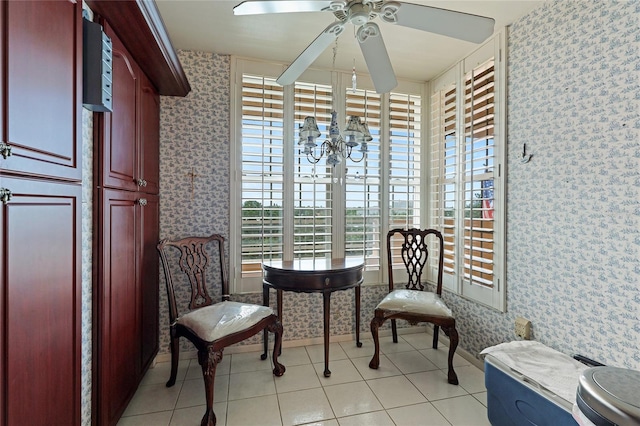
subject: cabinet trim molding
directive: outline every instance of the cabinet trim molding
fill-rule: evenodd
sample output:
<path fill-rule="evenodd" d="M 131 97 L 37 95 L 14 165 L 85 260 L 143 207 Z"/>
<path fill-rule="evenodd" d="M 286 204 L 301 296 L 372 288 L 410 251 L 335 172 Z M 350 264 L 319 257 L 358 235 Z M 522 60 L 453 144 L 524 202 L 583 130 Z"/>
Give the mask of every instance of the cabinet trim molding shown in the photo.
<path fill-rule="evenodd" d="M 107 20 L 116 31 L 119 37 L 142 69 L 158 90 L 160 95 L 185 97 L 192 89 L 168 36 L 155 2 L 140 0 L 116 1 L 86 0 L 85 2 L 94 13 Z"/>

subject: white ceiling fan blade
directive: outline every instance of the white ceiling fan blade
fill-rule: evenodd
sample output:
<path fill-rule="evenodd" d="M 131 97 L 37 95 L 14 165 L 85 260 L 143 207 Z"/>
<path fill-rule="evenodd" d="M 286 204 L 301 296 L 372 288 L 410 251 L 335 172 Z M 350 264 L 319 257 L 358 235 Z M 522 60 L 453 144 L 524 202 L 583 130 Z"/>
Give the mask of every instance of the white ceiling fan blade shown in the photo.
<path fill-rule="evenodd" d="M 331 1 L 323 0 L 314 0 L 306 1 L 296 0 L 292 1 L 270 0 L 248 0 L 240 3 L 233 8 L 234 15 L 249 15 L 273 13 L 306 12 L 312 12 L 321 11 L 330 6 Z"/>
<path fill-rule="evenodd" d="M 476 43 L 481 43 L 493 34 L 495 19 L 491 18 L 444 9 L 427 6 L 401 2 L 387 2 L 381 8 L 380 18 L 386 22 L 446 36 Z"/>
<path fill-rule="evenodd" d="M 377 93 L 384 93 L 388 92 L 397 86 L 397 81 L 383 40 L 378 26 L 370 22 L 363 25 L 358 29 L 357 36 L 370 75 L 372 79 Z"/>
<path fill-rule="evenodd" d="M 289 66 L 277 79 L 277 83 L 284 86 L 294 83 L 299 76 L 307 69 L 328 46 L 342 33 L 344 26 L 344 22 L 334 22 L 327 27 Z"/>

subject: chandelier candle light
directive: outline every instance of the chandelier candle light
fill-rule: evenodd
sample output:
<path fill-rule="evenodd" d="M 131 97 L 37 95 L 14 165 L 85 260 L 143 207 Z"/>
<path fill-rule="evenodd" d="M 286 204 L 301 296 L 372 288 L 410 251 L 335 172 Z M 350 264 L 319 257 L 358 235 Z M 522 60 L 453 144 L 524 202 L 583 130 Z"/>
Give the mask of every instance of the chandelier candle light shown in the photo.
<path fill-rule="evenodd" d="M 361 162 L 364 158 L 368 150 L 368 142 L 373 139 L 366 124 L 357 116 L 350 116 L 347 126 L 343 133 L 347 138 L 346 142 L 341 136 L 337 121 L 337 111 L 331 112 L 331 122 L 329 130 L 329 139 L 325 140 L 320 146 L 320 151 L 318 156 L 316 153 L 317 144 L 316 139 L 322 135 L 318 128 L 315 117 L 310 116 L 306 117 L 303 124 L 299 129 L 299 134 L 300 138 L 299 143 L 302 153 L 306 154 L 309 162 L 314 164 L 319 162 L 322 157 L 326 154 L 326 159 L 327 165 L 335 166 L 341 163 L 343 158 L 352 160 L 354 162 Z M 352 157 L 353 149 L 359 146 L 361 147 L 357 150 L 363 155 L 357 160 Z"/>

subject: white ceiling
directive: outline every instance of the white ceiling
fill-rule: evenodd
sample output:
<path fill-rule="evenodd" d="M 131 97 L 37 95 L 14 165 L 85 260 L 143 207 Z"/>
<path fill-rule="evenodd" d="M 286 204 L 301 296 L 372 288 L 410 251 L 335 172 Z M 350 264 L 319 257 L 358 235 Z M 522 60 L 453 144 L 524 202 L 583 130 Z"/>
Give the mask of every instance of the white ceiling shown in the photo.
<path fill-rule="evenodd" d="M 293 13 L 244 16 L 234 16 L 232 9 L 242 0 L 155 0 L 174 47 L 180 49 L 229 54 L 290 64 L 324 28 L 335 20 L 331 12 Z M 377 19 L 395 72 L 398 78 L 427 81 L 436 76 L 475 49 L 476 44 L 409 28 L 384 23 Z M 544 3 L 544 1 L 522 0 L 509 0 L 433 1 L 411 0 L 412 3 L 454 10 L 494 18 L 496 32 Z M 355 61 L 356 71 L 366 72 L 366 65 L 357 42 L 353 36 L 353 26 L 349 25 L 339 38 L 335 68 L 339 70 L 351 70 Z M 333 50 L 330 46 L 311 66 L 317 68 L 332 69 Z"/>

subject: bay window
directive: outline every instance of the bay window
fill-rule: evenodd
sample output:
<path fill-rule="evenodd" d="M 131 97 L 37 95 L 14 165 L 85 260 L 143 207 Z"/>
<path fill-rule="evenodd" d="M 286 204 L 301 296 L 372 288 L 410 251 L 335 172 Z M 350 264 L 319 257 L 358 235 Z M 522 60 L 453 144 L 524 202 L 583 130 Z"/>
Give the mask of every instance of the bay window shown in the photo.
<path fill-rule="evenodd" d="M 232 118 L 233 139 L 231 158 L 232 177 L 231 236 L 231 276 L 235 292 L 255 292 L 261 290 L 261 263 L 266 260 L 288 260 L 304 258 L 357 256 L 365 258 L 365 282 L 383 283 L 385 233 L 391 228 L 420 226 L 421 218 L 421 143 L 422 98 L 423 84 L 403 82 L 390 94 L 377 94 L 366 77 L 358 77 L 358 87 L 353 91 L 351 75 L 308 70 L 292 85 L 283 88 L 274 82 L 283 69 L 271 64 L 236 59 L 231 69 L 235 77 Z M 327 138 L 333 110 L 338 113 L 339 126 L 343 130 L 349 116 L 356 115 L 368 124 L 372 139 L 368 144 L 366 156 L 354 149 L 351 160 L 344 160 L 336 166 L 327 165 L 325 156 L 316 163 L 309 161 L 298 145 L 298 129 L 307 116 L 314 116 L 321 133 L 318 144 Z"/>

